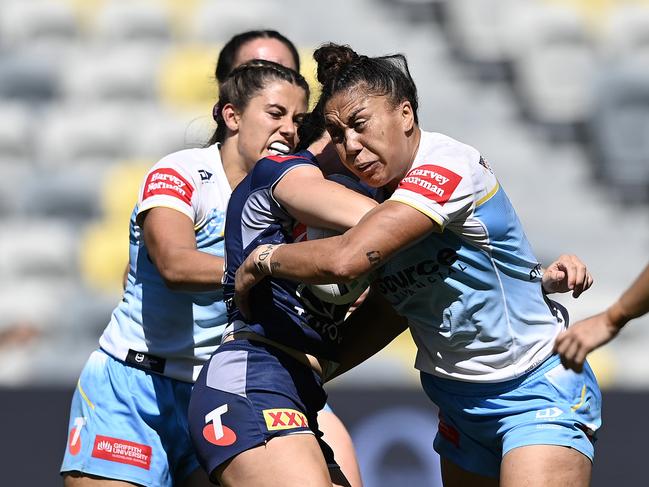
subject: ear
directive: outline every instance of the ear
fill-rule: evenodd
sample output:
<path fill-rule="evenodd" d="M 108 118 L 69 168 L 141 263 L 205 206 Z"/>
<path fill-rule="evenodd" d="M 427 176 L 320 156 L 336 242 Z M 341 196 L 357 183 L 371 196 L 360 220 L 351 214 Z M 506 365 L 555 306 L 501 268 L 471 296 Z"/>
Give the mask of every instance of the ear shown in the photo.
<path fill-rule="evenodd" d="M 413 128 L 415 124 L 414 119 L 414 112 L 412 106 L 410 102 L 405 99 L 399 106 L 400 116 L 401 114 L 403 128 L 404 132 L 410 132 Z"/>
<path fill-rule="evenodd" d="M 221 108 L 222 117 L 227 127 L 230 131 L 237 131 L 239 127 L 240 117 L 239 113 L 231 103 L 228 103 Z"/>

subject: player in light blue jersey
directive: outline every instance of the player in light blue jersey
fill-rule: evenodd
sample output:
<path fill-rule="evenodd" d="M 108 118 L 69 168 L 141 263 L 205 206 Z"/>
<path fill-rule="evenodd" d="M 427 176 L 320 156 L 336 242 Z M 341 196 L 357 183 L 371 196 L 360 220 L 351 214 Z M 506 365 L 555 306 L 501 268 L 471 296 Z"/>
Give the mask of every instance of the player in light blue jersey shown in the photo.
<path fill-rule="evenodd" d="M 554 339 L 568 323 L 565 311 L 546 297 L 545 292 L 572 290 L 576 297 L 591 285 L 592 279 L 580 260 L 565 255 L 543 273 L 511 204 L 488 163 L 476 149 L 444 135 L 420 130 L 417 117 L 418 97 L 403 55 L 372 58 L 358 55 L 349 47 L 330 44 L 315 51 L 327 129 L 343 163 L 366 184 L 388 191 L 390 198 L 364 217 L 358 225 L 339 237 L 279 246 L 265 245 L 253 251 L 236 273 L 237 302 L 247 317 L 258 298 L 247 292 L 268 274 L 274 279 L 291 279 L 313 284 L 332 282 L 344 283 L 373 271 L 380 273 L 373 285 L 407 321 L 418 348 L 416 362 L 426 394 L 440 407 L 440 424 L 434 445 L 441 458 L 445 486 L 588 486 L 595 434 L 600 425 L 601 396 L 594 375 L 587 365 L 582 375 L 564 369 L 553 351 Z M 364 341 L 341 343 L 342 347 L 363 354 Z M 366 337 L 370 338 L 376 328 L 368 321 Z"/>
<path fill-rule="evenodd" d="M 261 157 L 289 153 L 296 145 L 296 122 L 307 109 L 309 89 L 303 77 L 293 70 L 272 62 L 251 61 L 234 70 L 222 87 L 220 109 L 216 111 L 217 127 L 214 143 L 204 148 L 183 150 L 164 157 L 145 176 L 131 221 L 129 271 L 123 299 L 114 310 L 110 322 L 100 338 L 100 349 L 92 354 L 82 372 L 72 400 L 66 451 L 61 469 L 67 486 L 98 485 L 111 481 L 111 485 L 186 486 L 209 485 L 207 477 L 200 467 L 189 437 L 187 411 L 191 389 L 202 366 L 219 344 L 227 320 L 221 286 L 224 262 L 223 236 L 226 207 L 232 191 Z"/>

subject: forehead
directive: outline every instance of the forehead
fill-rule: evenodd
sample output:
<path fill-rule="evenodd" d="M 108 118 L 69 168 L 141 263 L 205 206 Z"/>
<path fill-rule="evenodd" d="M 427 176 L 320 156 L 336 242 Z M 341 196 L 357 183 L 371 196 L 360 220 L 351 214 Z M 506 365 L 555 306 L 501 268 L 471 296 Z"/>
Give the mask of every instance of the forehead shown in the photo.
<path fill-rule="evenodd" d="M 303 109 L 306 105 L 306 93 L 303 88 L 284 80 L 271 80 L 260 90 L 254 95 L 252 99 L 264 104 L 276 104 L 284 106 L 288 108 L 296 106 L 296 109 Z"/>
<path fill-rule="evenodd" d="M 297 68 L 291 52 L 286 45 L 277 39 L 269 38 L 258 38 L 247 42 L 241 46 L 236 55 L 234 65 L 239 65 L 254 59 L 261 59 L 275 62 L 292 69 Z"/>
<path fill-rule="evenodd" d="M 361 112 L 369 110 L 375 112 L 387 111 L 389 106 L 387 97 L 385 95 L 371 94 L 366 92 L 360 87 L 356 87 L 351 89 L 342 91 L 332 96 L 327 102 L 325 106 L 325 116 L 328 120 L 332 119 L 339 119 L 343 122 L 347 122 L 349 118 Z"/>

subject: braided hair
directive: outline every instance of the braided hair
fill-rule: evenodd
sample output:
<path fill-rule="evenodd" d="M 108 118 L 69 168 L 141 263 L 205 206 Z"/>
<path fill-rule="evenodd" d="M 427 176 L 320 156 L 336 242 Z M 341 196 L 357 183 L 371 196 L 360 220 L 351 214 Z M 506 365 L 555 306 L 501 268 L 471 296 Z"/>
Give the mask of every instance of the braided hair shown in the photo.
<path fill-rule="evenodd" d="M 284 81 L 304 89 L 307 101 L 309 97 L 309 87 L 307 82 L 300 74 L 293 70 L 271 61 L 259 60 L 252 60 L 241 65 L 234 69 L 223 83 L 220 90 L 218 103 L 214 106 L 213 117 L 218 125 L 207 146 L 218 142 L 223 143 L 228 130 L 221 111 L 225 105 L 230 104 L 243 112 L 252 98 L 274 81 Z"/>
<path fill-rule="evenodd" d="M 319 103 L 325 104 L 336 93 L 349 90 L 359 85 L 364 85 L 368 92 L 381 96 L 386 96 L 391 103 L 395 106 L 405 100 L 409 101 L 413 110 L 415 123 L 418 123 L 418 99 L 416 86 L 410 74 L 406 58 L 401 54 L 377 57 L 371 57 L 359 55 L 349 46 L 330 43 L 322 46 L 314 52 L 314 58 L 317 63 L 317 77 L 322 86 L 322 94 Z"/>

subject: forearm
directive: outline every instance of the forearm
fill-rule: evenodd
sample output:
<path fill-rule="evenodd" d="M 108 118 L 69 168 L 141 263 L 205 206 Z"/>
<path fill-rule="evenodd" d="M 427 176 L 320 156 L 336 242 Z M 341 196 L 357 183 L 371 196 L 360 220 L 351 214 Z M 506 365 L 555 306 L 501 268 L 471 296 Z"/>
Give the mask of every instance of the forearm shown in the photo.
<path fill-rule="evenodd" d="M 274 249 L 269 261 L 270 273 L 274 277 L 314 284 L 337 283 L 345 283 L 357 278 L 371 270 L 372 266 L 370 262 L 362 257 L 363 251 L 354 246 L 346 234 L 319 240 L 279 246 Z"/>
<path fill-rule="evenodd" d="M 166 284 L 170 289 L 188 291 L 208 291 L 222 288 L 222 281 L 224 265 L 224 259 L 195 249 L 184 249 L 180 248 L 168 251 L 154 262 Z"/>
<path fill-rule="evenodd" d="M 648 265 L 636 280 L 622 295 L 614 304 L 607 309 L 606 313 L 608 318 L 615 327 L 621 328 L 629 321 L 645 314 L 649 311 L 649 267 Z"/>

